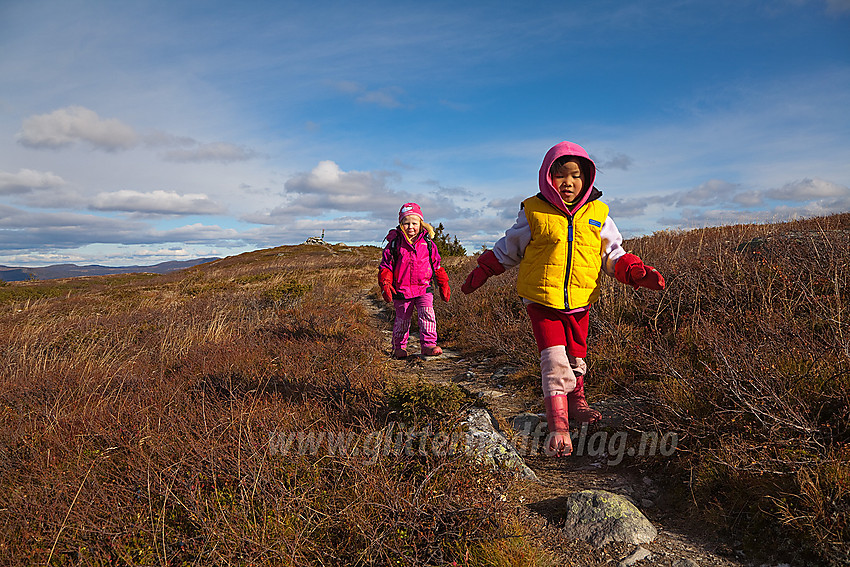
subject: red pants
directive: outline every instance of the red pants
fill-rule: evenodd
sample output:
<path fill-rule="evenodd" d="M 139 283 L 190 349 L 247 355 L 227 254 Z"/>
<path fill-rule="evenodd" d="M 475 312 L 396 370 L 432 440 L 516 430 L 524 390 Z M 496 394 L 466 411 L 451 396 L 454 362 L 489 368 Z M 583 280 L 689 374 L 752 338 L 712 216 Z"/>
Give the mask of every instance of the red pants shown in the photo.
<path fill-rule="evenodd" d="M 589 327 L 589 310 L 568 314 L 559 311 L 536 303 L 530 303 L 525 305 L 531 321 L 533 333 L 537 343 L 539 351 L 552 346 L 565 345 L 568 354 L 576 358 L 585 358 L 587 354 L 587 339 Z"/>

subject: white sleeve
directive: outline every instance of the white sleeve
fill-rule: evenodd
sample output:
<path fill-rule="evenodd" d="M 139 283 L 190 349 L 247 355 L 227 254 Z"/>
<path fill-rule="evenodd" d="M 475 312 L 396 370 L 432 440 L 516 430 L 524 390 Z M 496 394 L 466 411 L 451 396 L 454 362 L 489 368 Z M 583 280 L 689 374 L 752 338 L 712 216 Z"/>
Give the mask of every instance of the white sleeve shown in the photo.
<path fill-rule="evenodd" d="M 531 230 L 524 211 L 522 208 L 519 212 L 516 223 L 506 231 L 505 235 L 494 244 L 493 251 L 499 262 L 507 269 L 518 265 L 523 258 L 525 249 L 528 245 L 531 239 Z"/>
<path fill-rule="evenodd" d="M 606 217 L 601 229 L 600 234 L 602 242 L 602 267 L 604 272 L 613 278 L 615 274 L 615 265 L 618 259 L 626 253 L 625 249 L 622 246 L 623 238 L 611 217 Z"/>

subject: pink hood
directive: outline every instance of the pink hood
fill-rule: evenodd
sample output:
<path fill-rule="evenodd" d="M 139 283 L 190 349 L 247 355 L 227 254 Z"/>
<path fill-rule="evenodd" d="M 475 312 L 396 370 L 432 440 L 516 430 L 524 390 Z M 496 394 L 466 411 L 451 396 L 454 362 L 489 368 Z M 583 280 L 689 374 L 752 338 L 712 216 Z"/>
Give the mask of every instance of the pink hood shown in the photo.
<path fill-rule="evenodd" d="M 590 158 L 587 152 L 579 145 L 565 140 L 551 148 L 545 156 L 539 172 L 539 188 L 544 198 L 551 204 L 565 213 L 570 215 L 579 208 L 585 204 L 591 192 L 595 178 L 596 170 L 595 164 Z M 578 201 L 572 206 L 572 210 L 568 209 L 557 190 L 552 185 L 549 173 L 552 163 L 562 156 L 574 156 L 578 158 L 585 176 L 583 189 Z"/>

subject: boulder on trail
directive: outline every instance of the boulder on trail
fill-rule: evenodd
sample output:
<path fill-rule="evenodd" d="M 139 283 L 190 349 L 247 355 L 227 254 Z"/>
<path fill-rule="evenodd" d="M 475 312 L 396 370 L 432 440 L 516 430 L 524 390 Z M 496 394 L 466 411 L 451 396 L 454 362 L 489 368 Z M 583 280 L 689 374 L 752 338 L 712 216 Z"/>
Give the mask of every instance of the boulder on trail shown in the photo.
<path fill-rule="evenodd" d="M 572 537 L 585 541 L 599 548 L 611 542 L 621 542 L 635 544 L 649 543 L 658 536 L 657 530 L 633 503 L 623 496 L 603 490 L 583 490 L 566 497 L 563 510 L 565 520 L 564 531 Z"/>

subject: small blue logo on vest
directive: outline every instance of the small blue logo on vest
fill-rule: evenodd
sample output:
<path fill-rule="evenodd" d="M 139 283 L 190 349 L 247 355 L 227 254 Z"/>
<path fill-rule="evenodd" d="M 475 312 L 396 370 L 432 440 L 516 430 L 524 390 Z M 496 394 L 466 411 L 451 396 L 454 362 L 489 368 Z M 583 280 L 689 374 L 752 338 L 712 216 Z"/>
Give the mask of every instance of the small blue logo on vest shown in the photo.
<path fill-rule="evenodd" d="M 599 228 L 601 228 L 602 224 L 598 221 L 593 219 L 589 219 L 589 224 Z"/>

